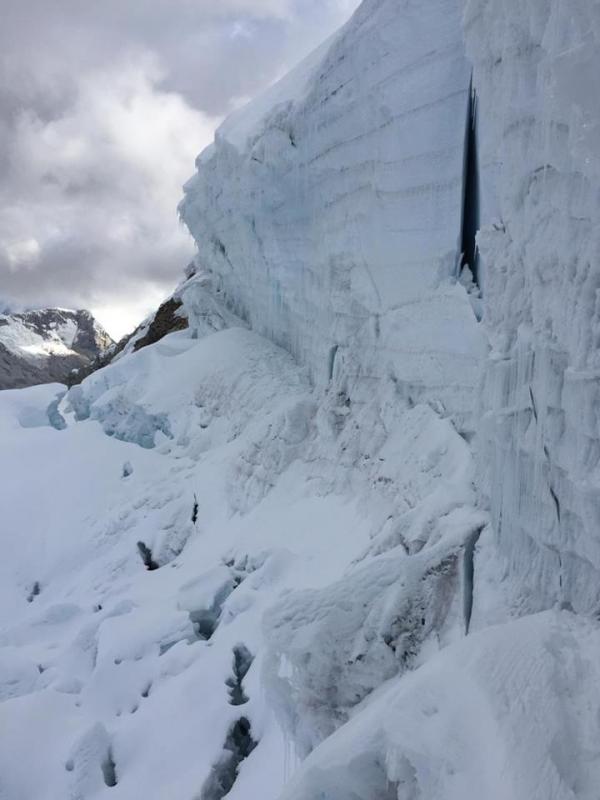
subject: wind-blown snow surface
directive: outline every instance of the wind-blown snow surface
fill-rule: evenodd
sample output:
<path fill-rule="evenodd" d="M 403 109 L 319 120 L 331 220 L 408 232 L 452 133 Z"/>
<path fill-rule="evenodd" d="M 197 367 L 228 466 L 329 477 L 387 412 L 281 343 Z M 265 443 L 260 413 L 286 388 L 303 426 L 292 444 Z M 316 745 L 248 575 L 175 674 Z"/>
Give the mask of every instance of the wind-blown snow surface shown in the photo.
<path fill-rule="evenodd" d="M 368 0 L 349 24 L 285 82 L 225 124 L 189 186 L 181 212 L 199 240 L 198 272 L 176 290 L 190 325 L 101 369 L 68 392 L 59 384 L 0 394 L 2 477 L 0 484 L 0 800 L 139 800 L 256 800 L 597 800 L 600 781 L 600 630 L 595 607 L 597 529 L 593 250 L 596 246 L 598 188 L 593 136 L 594 108 L 569 82 L 579 66 L 593 67 L 596 51 L 580 31 L 598 32 L 593 3 L 575 0 L 570 27 L 558 26 L 567 4 L 547 0 L 526 4 L 469 2 L 464 29 L 478 98 L 482 204 L 481 263 L 486 317 L 481 327 L 454 272 L 460 257 L 464 138 L 470 77 L 457 3 Z M 531 165 L 541 156 L 551 192 Z"/>

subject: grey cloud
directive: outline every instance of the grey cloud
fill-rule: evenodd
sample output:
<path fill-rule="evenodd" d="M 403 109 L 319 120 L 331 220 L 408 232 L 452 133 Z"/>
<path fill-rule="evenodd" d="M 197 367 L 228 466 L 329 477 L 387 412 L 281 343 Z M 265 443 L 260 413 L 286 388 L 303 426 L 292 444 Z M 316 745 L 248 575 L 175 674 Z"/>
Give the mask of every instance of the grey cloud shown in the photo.
<path fill-rule="evenodd" d="M 191 174 L 195 155 L 209 142 L 216 122 L 242 98 L 253 95 L 315 45 L 349 14 L 355 0 L 53 0 L 4 0 L 0 30 L 0 296 L 4 305 L 70 305 L 120 311 L 112 316 L 117 335 L 178 281 L 182 268 L 193 252 L 192 243 L 175 216 L 182 182 Z"/>

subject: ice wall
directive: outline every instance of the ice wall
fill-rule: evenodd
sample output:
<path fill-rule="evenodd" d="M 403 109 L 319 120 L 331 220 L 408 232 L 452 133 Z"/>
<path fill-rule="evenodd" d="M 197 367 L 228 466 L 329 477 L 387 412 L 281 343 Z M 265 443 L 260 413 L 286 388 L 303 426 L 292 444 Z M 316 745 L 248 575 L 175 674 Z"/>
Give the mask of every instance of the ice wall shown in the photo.
<path fill-rule="evenodd" d="M 437 408 L 468 428 L 481 339 L 466 291 L 455 281 L 460 259 L 465 131 L 469 101 L 470 67 L 464 55 L 459 0 L 367 0 L 344 28 L 264 96 L 232 116 L 217 132 L 214 144 L 198 159 L 198 173 L 188 182 L 180 211 L 198 244 L 200 266 L 213 272 L 230 307 L 255 329 L 292 352 L 309 369 L 317 386 L 334 379 L 356 399 L 370 395 L 381 378 L 393 379 L 405 401 L 436 401 Z"/>
<path fill-rule="evenodd" d="M 599 71 L 600 10 L 593 0 L 508 2 L 433 0 L 425 3 L 366 0 L 346 26 L 280 83 L 224 123 L 210 148 L 198 158 L 198 172 L 188 183 L 180 211 L 198 243 L 198 262 L 231 310 L 307 365 L 317 386 L 332 385 L 358 404 L 393 381 L 399 403 L 428 402 L 466 431 L 479 427 L 480 486 L 485 503 L 491 506 L 500 573 L 516 610 L 522 614 L 561 603 L 583 612 L 596 612 L 600 601 L 598 374 L 600 211 L 600 121 L 594 82 Z M 484 298 L 484 326 L 491 344 L 488 358 L 482 357 L 482 335 L 466 291 L 456 277 L 465 243 L 465 223 L 481 225 L 477 271 Z M 476 137 L 467 135 L 471 75 L 477 115 Z M 464 193 L 477 194 L 477 208 L 471 208 Z M 478 163 L 468 163 L 469 143 Z"/>
<path fill-rule="evenodd" d="M 600 601 L 600 458 L 599 401 L 600 337 L 600 112 L 596 81 L 600 70 L 600 6 L 593 0 L 472 1 L 465 3 L 465 33 L 478 101 L 483 229 L 479 235 L 480 263 L 485 289 L 485 320 L 491 344 L 481 399 L 483 417 L 480 442 L 482 486 L 491 504 L 496 539 L 513 602 L 522 613 L 562 602 L 584 612 L 597 611 Z"/>

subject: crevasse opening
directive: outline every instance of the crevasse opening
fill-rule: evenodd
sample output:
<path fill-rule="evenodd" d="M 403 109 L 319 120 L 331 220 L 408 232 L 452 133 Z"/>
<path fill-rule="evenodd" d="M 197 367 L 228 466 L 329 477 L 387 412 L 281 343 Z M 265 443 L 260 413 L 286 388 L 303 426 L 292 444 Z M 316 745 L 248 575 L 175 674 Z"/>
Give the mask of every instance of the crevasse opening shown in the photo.
<path fill-rule="evenodd" d="M 461 255 L 460 272 L 468 266 L 472 274 L 474 283 L 481 289 L 481 284 L 479 270 L 479 257 L 476 242 L 476 236 L 480 226 L 480 208 L 479 175 L 477 136 L 477 98 L 471 84 L 469 92 L 469 98 L 466 123 L 463 176 L 463 203 L 461 225 Z"/>

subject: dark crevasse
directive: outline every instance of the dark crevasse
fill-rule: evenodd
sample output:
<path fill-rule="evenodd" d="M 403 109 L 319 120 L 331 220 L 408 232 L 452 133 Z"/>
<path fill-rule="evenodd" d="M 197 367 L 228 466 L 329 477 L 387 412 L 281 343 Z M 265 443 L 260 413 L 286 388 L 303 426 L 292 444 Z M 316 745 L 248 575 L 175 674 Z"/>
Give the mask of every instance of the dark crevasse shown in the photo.
<path fill-rule="evenodd" d="M 233 654 L 233 675 L 229 676 L 226 681 L 229 690 L 230 700 L 230 704 L 235 706 L 244 704 L 248 702 L 248 698 L 244 692 L 243 681 L 253 662 L 253 657 L 249 650 L 243 644 L 239 644 L 234 647 Z"/>
<path fill-rule="evenodd" d="M 471 84 L 469 91 L 465 137 L 463 184 L 463 202 L 461 232 L 461 270 L 468 265 L 472 273 L 475 284 L 481 288 L 479 264 L 479 257 L 476 244 L 476 235 L 480 225 L 479 167 L 478 160 L 477 129 L 477 98 Z"/>
<path fill-rule="evenodd" d="M 202 789 L 199 800 L 222 800 L 232 789 L 237 779 L 241 763 L 251 754 L 258 744 L 252 736 L 251 725 L 247 717 L 240 717 L 230 728 L 225 741 L 223 751 L 219 759 L 213 766 L 211 772 Z"/>
<path fill-rule="evenodd" d="M 101 764 L 101 769 L 105 785 L 109 787 L 115 787 L 117 784 L 116 766 L 110 747 L 104 759 Z"/>
<path fill-rule="evenodd" d="M 473 607 L 474 572 L 475 566 L 474 562 L 475 554 L 475 549 L 479 540 L 483 528 L 479 528 L 472 532 L 468 537 L 465 543 L 463 554 L 463 611 L 465 632 L 466 636 L 469 632 Z"/>

